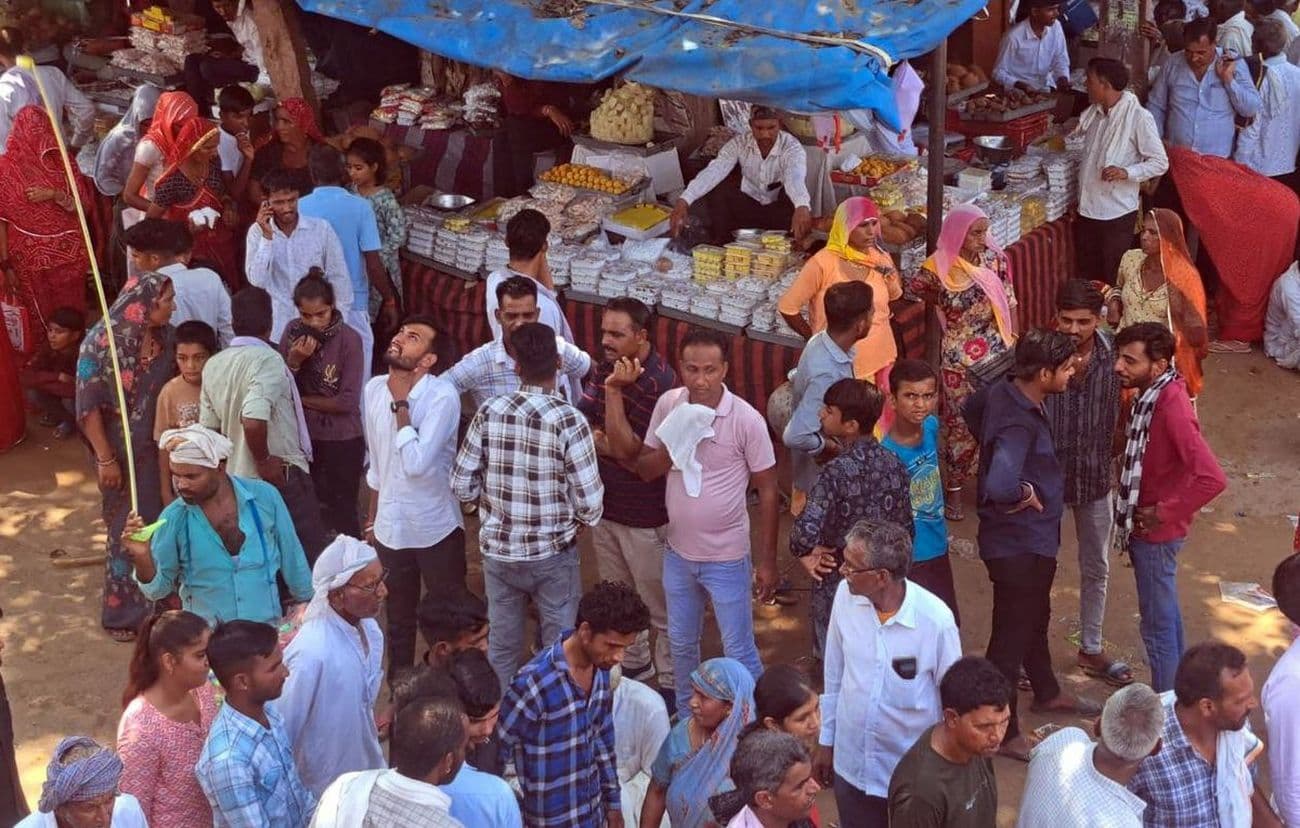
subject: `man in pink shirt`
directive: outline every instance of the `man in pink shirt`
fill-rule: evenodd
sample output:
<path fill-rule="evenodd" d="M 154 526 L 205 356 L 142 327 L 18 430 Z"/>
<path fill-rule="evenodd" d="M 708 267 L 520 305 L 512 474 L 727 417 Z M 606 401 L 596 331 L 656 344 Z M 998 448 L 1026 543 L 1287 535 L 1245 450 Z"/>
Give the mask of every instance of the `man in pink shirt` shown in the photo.
<path fill-rule="evenodd" d="M 773 590 L 777 581 L 776 540 L 778 528 L 778 497 L 774 451 L 764 418 L 753 407 L 730 392 L 724 383 L 728 370 L 729 337 L 713 330 L 697 328 L 688 332 L 681 342 L 678 372 L 686 386 L 666 391 L 658 400 L 638 456 L 637 473 L 646 481 L 666 475 L 667 533 L 663 579 L 667 601 L 668 629 L 679 710 L 686 710 L 692 692 L 690 676 L 700 662 L 700 645 L 706 601 L 712 601 L 726 656 L 739 660 L 758 678 L 763 669 L 754 638 L 751 599 L 751 580 L 764 600 Z M 759 494 L 759 541 L 753 566 L 750 560 L 750 525 L 746 496 L 752 486 Z M 712 408 L 710 428 L 696 444 L 700 422 L 707 419 Z M 677 427 L 688 413 L 695 415 L 696 427 Z M 688 405 L 705 408 L 682 412 L 676 410 Z M 670 449 L 687 468 L 674 462 Z M 673 415 L 668 428 L 660 428 Z"/>
<path fill-rule="evenodd" d="M 1136 582 L 1140 615 L 1140 630 L 1152 669 L 1151 687 L 1159 693 L 1171 690 L 1185 643 L 1176 585 L 1177 555 L 1185 541 L 1194 515 L 1226 488 L 1226 477 L 1203 437 L 1183 380 L 1177 375 L 1172 360 L 1175 344 L 1173 334 L 1161 323 L 1147 322 L 1127 327 L 1116 336 L 1117 361 L 1115 368 L 1123 387 L 1138 391 L 1129 423 L 1116 509 L 1116 527 L 1130 552 Z"/>

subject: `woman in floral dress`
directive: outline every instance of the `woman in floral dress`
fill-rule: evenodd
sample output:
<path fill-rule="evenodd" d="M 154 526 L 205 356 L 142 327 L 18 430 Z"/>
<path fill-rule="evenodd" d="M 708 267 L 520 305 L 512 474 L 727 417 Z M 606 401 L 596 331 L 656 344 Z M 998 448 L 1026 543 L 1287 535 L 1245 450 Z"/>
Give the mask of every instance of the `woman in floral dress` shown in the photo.
<path fill-rule="evenodd" d="M 909 290 L 938 308 L 942 335 L 941 371 L 943 394 L 941 457 L 945 482 L 945 515 L 952 520 L 962 520 L 962 489 L 975 468 L 978 457 L 978 446 L 963 417 L 962 408 L 978 385 L 971 366 L 994 364 L 1014 347 L 1016 336 L 1016 297 L 1003 251 L 987 238 L 989 219 L 981 210 L 971 205 L 960 205 L 946 216 L 936 250 L 909 282 Z"/>
<path fill-rule="evenodd" d="M 359 137 L 352 140 L 346 151 L 347 169 L 355 191 L 370 201 L 376 217 L 381 240 L 380 256 L 399 301 L 402 295 L 402 283 L 400 267 L 399 250 L 406 243 L 408 230 L 405 215 L 392 190 L 384 184 L 388 179 L 386 150 L 380 142 L 366 137 Z M 381 296 L 373 286 L 370 291 L 370 312 L 372 318 L 378 313 Z"/>

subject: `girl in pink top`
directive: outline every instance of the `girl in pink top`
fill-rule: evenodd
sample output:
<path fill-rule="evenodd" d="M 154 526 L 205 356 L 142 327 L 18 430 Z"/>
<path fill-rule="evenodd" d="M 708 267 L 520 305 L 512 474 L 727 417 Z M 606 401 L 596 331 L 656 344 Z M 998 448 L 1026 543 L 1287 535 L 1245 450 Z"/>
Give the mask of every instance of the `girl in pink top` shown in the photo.
<path fill-rule="evenodd" d="M 210 828 L 214 817 L 193 772 L 218 709 L 211 685 L 207 681 L 209 668 L 206 652 L 210 631 L 204 618 L 188 611 L 171 610 L 149 618 L 140 631 L 130 665 L 128 684 L 123 696 L 124 710 L 117 731 L 117 751 L 124 764 L 119 790 L 136 796 L 150 824 L 176 828 Z"/>

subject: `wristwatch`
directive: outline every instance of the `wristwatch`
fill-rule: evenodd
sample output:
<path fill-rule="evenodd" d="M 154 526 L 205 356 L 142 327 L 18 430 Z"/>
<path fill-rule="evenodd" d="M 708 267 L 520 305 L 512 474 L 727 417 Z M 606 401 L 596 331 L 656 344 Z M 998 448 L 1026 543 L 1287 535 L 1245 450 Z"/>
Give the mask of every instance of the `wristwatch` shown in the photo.
<path fill-rule="evenodd" d="M 390 409 L 392 413 L 396 413 L 402 409 L 407 409 L 409 412 L 409 402 L 406 400 L 397 400 L 390 403 Z"/>

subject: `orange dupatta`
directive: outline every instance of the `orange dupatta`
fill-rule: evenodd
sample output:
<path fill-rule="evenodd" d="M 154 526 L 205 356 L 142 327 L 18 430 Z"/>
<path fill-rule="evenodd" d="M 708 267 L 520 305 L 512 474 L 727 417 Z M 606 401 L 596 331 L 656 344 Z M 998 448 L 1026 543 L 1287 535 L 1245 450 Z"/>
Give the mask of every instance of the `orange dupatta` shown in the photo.
<path fill-rule="evenodd" d="M 1176 338 L 1175 361 L 1178 372 L 1184 377 L 1190 397 L 1197 398 L 1203 386 L 1202 364 L 1208 343 L 1206 295 L 1201 277 L 1187 249 L 1181 218 L 1173 210 L 1159 208 L 1149 211 L 1159 230 L 1161 267 L 1168 289 L 1170 327 Z"/>

